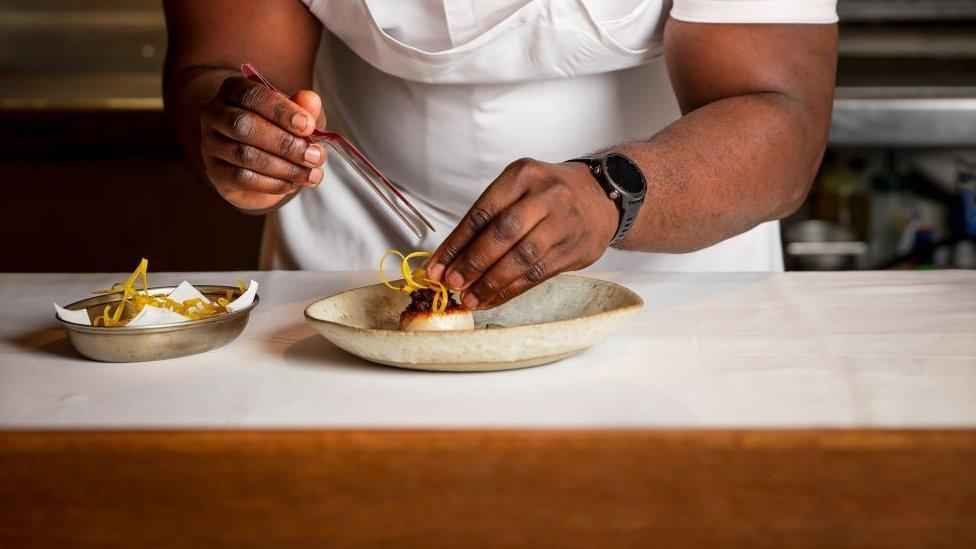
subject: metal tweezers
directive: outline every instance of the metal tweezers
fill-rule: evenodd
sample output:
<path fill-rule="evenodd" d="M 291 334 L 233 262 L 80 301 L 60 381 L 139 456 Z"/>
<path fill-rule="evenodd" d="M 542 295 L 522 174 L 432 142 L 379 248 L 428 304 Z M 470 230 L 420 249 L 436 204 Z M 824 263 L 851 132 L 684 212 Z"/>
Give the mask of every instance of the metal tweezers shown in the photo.
<path fill-rule="evenodd" d="M 411 204 L 388 178 L 383 175 L 351 142 L 339 133 L 318 131 L 316 128 L 311 135 L 303 138 L 309 143 L 325 142 L 333 148 L 361 177 L 418 238 L 423 236 L 420 226 L 408 217 L 411 213 L 432 231 L 436 231 L 435 226 Z M 281 93 L 250 64 L 246 63 L 240 66 L 242 73 L 249 79 L 263 84 L 276 92 Z M 397 201 L 407 208 L 409 212 L 402 209 L 396 202 Z"/>

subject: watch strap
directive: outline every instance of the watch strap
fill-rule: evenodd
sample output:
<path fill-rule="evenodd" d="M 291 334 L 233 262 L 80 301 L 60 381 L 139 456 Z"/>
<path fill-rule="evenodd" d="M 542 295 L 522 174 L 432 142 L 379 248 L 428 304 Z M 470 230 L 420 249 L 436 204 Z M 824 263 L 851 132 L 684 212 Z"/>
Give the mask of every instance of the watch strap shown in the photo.
<path fill-rule="evenodd" d="M 573 162 L 580 162 L 588 165 L 594 177 L 617 207 L 620 213 L 617 228 L 609 244 L 615 244 L 624 238 L 632 227 L 640 210 L 640 202 L 632 202 L 606 181 L 607 175 L 602 172 L 602 164 L 603 154 L 593 154 L 569 160 Z"/>
<path fill-rule="evenodd" d="M 640 203 L 627 200 L 626 204 L 622 204 L 618 202 L 618 206 L 621 206 L 621 218 L 616 232 L 611 240 L 610 245 L 615 244 L 624 238 L 633 226 L 640 210 Z"/>

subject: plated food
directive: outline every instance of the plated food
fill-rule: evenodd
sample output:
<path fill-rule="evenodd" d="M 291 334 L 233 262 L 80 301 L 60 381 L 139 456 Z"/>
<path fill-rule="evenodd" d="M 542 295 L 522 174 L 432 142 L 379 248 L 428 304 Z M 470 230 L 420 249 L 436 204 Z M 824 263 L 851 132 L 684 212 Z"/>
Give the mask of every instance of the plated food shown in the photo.
<path fill-rule="evenodd" d="M 403 331 L 440 331 L 473 330 L 475 326 L 472 312 L 458 301 L 444 285 L 426 277 L 426 260 L 417 268 L 413 268 L 410 264 L 411 259 L 420 258 L 430 258 L 430 252 L 418 251 L 405 255 L 397 250 L 389 250 L 380 260 L 379 270 L 381 279 L 388 288 L 396 291 L 408 293 L 410 297 L 410 303 L 400 312 L 398 328 Z M 391 256 L 398 256 L 401 260 L 400 270 L 404 281 L 398 286 L 388 280 L 384 268 L 385 260 Z"/>
<path fill-rule="evenodd" d="M 475 329 L 439 331 L 404 331 L 399 329 L 401 315 L 412 299 L 403 291 L 393 291 L 384 283 L 348 290 L 316 301 L 306 308 L 305 319 L 320 334 L 338 347 L 369 361 L 403 368 L 436 371 L 463 371 L 468 372 L 506 370 L 550 363 L 583 351 L 617 331 L 642 305 L 642 299 L 631 290 L 611 282 L 577 275 L 561 274 L 501 305 L 488 309 L 471 311 Z"/>

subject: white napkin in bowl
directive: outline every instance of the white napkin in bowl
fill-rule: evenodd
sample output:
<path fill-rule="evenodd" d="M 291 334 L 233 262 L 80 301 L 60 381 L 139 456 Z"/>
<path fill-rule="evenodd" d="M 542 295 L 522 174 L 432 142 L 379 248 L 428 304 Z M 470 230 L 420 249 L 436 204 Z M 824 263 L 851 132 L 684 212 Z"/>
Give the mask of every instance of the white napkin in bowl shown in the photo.
<path fill-rule="evenodd" d="M 134 317 L 124 327 L 141 327 L 166 324 L 186 322 L 190 320 L 189 318 L 169 309 L 147 305 Z"/>
<path fill-rule="evenodd" d="M 234 312 L 245 308 L 249 306 L 253 303 L 258 287 L 258 283 L 252 279 L 244 293 L 239 297 L 227 305 L 226 308 L 228 312 Z"/>
<path fill-rule="evenodd" d="M 203 303 L 210 303 L 210 300 L 206 297 L 187 281 L 183 280 L 168 296 L 169 298 L 180 303 L 191 299 L 200 298 Z"/>
<path fill-rule="evenodd" d="M 54 306 L 57 316 L 62 320 L 72 323 L 90 326 L 91 322 L 86 310 L 70 310 L 62 307 L 55 303 Z"/>

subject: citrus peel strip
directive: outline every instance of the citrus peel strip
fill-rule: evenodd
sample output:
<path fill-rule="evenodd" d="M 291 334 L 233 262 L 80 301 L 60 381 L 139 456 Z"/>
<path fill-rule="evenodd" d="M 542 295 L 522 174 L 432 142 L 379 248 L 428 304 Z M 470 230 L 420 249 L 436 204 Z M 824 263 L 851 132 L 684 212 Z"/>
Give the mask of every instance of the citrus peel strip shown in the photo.
<path fill-rule="evenodd" d="M 148 289 L 148 260 L 143 258 L 137 267 L 125 282 L 113 284 L 109 289 L 95 291 L 94 293 L 106 294 L 121 292 L 122 298 L 114 312 L 111 312 L 111 305 L 106 305 L 101 315 L 95 318 L 93 324 L 109 327 L 123 326 L 128 323 L 129 319 L 123 319 L 122 315 L 127 304 L 131 302 L 134 316 L 139 314 L 146 306 L 169 309 L 182 315 L 191 320 L 196 320 L 206 318 L 227 312 L 226 307 L 235 292 L 231 290 L 227 290 L 224 298 L 217 298 L 215 302 L 206 302 L 198 297 L 179 302 L 164 295 L 150 295 Z M 239 294 L 244 294 L 243 281 L 238 281 Z M 136 280 L 142 280 L 142 292 L 136 289 Z"/>
<path fill-rule="evenodd" d="M 409 293 L 417 290 L 426 289 L 433 290 L 435 294 L 432 301 L 432 310 L 436 312 L 444 312 L 450 302 L 448 291 L 444 285 L 426 277 L 426 260 L 418 269 L 413 269 L 410 264 L 411 259 L 419 257 L 429 258 L 433 254 L 423 251 L 418 251 L 405 255 L 397 250 L 389 250 L 381 258 L 379 265 L 379 272 L 381 280 L 388 288 Z M 385 261 L 390 255 L 395 255 L 401 258 L 400 270 L 403 277 L 403 284 L 399 287 L 390 282 L 386 275 L 384 268 Z"/>

